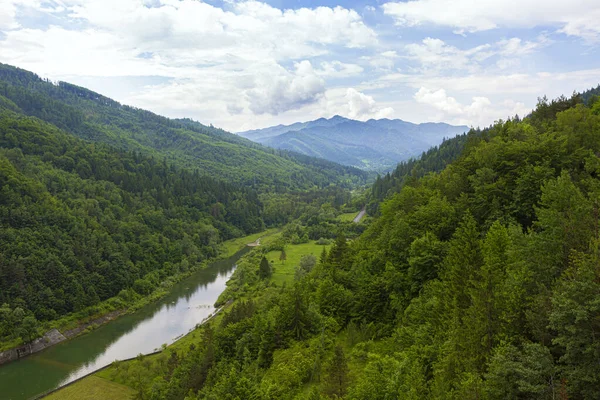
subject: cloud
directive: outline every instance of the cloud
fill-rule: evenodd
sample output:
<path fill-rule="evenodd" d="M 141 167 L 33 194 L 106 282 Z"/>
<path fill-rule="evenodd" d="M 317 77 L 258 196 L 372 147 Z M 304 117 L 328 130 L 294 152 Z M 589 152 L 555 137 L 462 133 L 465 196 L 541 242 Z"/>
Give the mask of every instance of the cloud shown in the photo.
<path fill-rule="evenodd" d="M 28 10 L 37 8 L 41 8 L 42 0 L 3 0 L 0 9 L 0 31 L 10 30 L 19 28 L 20 25 L 17 20 L 18 13 L 24 10 Z"/>
<path fill-rule="evenodd" d="M 359 91 L 354 88 L 334 88 L 326 91 L 325 96 L 317 106 L 321 108 L 312 115 L 330 117 L 337 114 L 348 118 L 360 120 L 366 120 L 372 118 L 383 118 L 391 116 L 394 112 L 393 107 L 384 107 L 378 104 L 373 97 Z"/>
<path fill-rule="evenodd" d="M 463 114 L 463 106 L 458 103 L 453 97 L 449 97 L 444 89 L 440 89 L 436 91 L 432 91 L 422 86 L 414 96 L 414 97 L 417 102 L 431 105 L 438 109 L 451 114 Z"/>
<path fill-rule="evenodd" d="M 354 64 L 343 63 L 339 61 L 330 61 L 332 62 L 325 61 L 320 64 L 320 69 L 315 70 L 316 74 L 323 77 L 342 78 L 350 77 L 360 75 L 364 70 L 360 65 Z"/>
<path fill-rule="evenodd" d="M 346 94 L 346 98 L 349 110 L 347 115 L 351 118 L 356 119 L 364 119 L 373 117 L 376 118 L 382 118 L 391 115 L 393 111 L 392 107 L 383 108 L 379 108 L 372 96 L 366 95 L 352 88 L 348 88 Z"/>
<path fill-rule="evenodd" d="M 256 79 L 252 89 L 244 91 L 250 110 L 257 114 L 262 114 L 266 113 L 274 115 L 293 109 L 296 109 L 308 104 L 316 102 L 323 94 L 325 90 L 325 85 L 323 80 L 317 76 L 310 62 L 306 60 L 296 64 L 294 73 L 281 69 L 277 75 L 269 74 L 259 75 Z"/>
<path fill-rule="evenodd" d="M 317 45 L 338 45 L 350 48 L 360 48 L 373 44 L 376 40 L 376 33 L 366 26 L 356 11 L 338 7 L 301 8 L 293 10 L 280 10 L 265 3 L 254 1 L 230 2 L 228 11 L 203 2 L 192 0 L 159 0 L 154 7 L 148 7 L 136 0 L 107 0 L 103 1 L 70 0 L 71 18 L 85 21 L 98 28 L 118 33 L 140 48 L 150 47 L 174 58 L 183 49 L 193 50 L 185 57 L 204 60 L 219 59 L 228 54 L 234 54 L 245 59 L 258 60 L 268 57 L 278 59 L 298 59 L 323 53 L 323 49 Z"/>
<path fill-rule="evenodd" d="M 147 4 L 136 0 L 65 0 L 45 4 L 45 12 L 54 16 L 50 19 L 54 25 L 46 29 L 34 28 L 8 29 L 7 25 L 17 28 L 15 16 L 36 0 L 9 1 L 8 6 L 0 9 L 0 21 L 5 38 L 0 41 L 0 52 L 4 61 L 34 70 L 43 65 L 46 73 L 56 75 L 96 75 L 95 70 L 102 69 L 97 75 L 106 76 L 157 75 L 173 77 L 188 77 L 203 66 L 220 64 L 228 67 L 240 69 L 251 63 L 272 60 L 279 62 L 294 60 L 298 61 L 328 53 L 328 46 L 357 49 L 375 45 L 378 37 L 371 28 L 367 27 L 355 11 L 339 7 L 319 7 L 312 9 L 279 10 L 265 3 L 250 1 L 226 3 L 227 10 L 197 0 L 157 0 Z M 147 54 L 153 54 L 142 62 L 135 59 Z"/>
<path fill-rule="evenodd" d="M 481 96 L 474 96 L 470 104 L 462 104 L 453 97 L 448 96 L 445 89 L 432 90 L 422 86 L 415 94 L 414 98 L 418 103 L 422 103 L 430 106 L 442 112 L 441 118 L 459 124 L 466 124 L 478 126 L 487 124 L 492 120 L 503 118 L 517 114 L 524 115 L 530 110 L 523 103 L 506 100 L 499 105 L 493 105 L 489 98 Z"/>
<path fill-rule="evenodd" d="M 585 90 L 598 85 L 600 74 L 600 69 L 588 69 L 562 72 L 554 72 L 516 73 L 506 74 L 476 73 L 463 76 L 433 76 L 401 74 L 389 74 L 378 78 L 370 88 L 381 87 L 393 88 L 397 85 L 407 86 L 418 89 L 422 86 L 444 88 L 450 92 L 471 93 L 479 93 L 483 95 L 496 95 L 509 94 L 513 96 L 525 94 L 539 96 L 545 94 L 552 97 L 570 93 L 574 90 Z"/>
<path fill-rule="evenodd" d="M 542 4 L 537 0 L 506 0 L 502 1 L 492 0 L 411 0 L 406 2 L 389 2 L 382 5 L 384 13 L 393 17 L 397 25 L 406 26 L 415 26 L 425 24 L 433 24 L 453 28 L 458 33 L 484 31 L 502 27 L 509 28 L 530 28 L 538 26 L 551 26 L 558 27 L 560 32 L 594 41 L 600 40 L 600 3 L 596 0 L 573 0 L 568 2 L 561 0 L 547 0 Z"/>
<path fill-rule="evenodd" d="M 525 41 L 516 37 L 500 40 L 495 43 L 481 45 L 466 49 L 462 49 L 446 44 L 443 40 L 430 37 L 423 39 L 421 43 L 412 43 L 405 46 L 405 57 L 419 64 L 423 71 L 447 71 L 456 70 L 468 72 L 475 72 L 482 68 L 483 63 L 493 57 L 497 59 L 495 65 L 501 69 L 519 66 L 518 57 L 524 57 L 552 43 L 545 35 L 540 35 L 536 41 Z"/>
<path fill-rule="evenodd" d="M 417 122 L 427 120 L 467 121 L 478 125 L 511 115 L 520 102 L 532 107 L 537 96 L 546 94 L 550 97 L 598 85 L 599 69 L 582 70 L 598 60 L 590 44 L 598 35 L 598 1 L 573 0 L 570 4 L 547 0 L 541 8 L 537 0 L 471 1 L 414 0 L 389 2 L 381 8 L 363 7 L 358 13 L 347 6 L 280 9 L 261 1 L 139 0 L 0 0 L 0 61 L 32 70 L 47 78 L 70 81 L 96 90 L 123 102 L 174 117 L 190 117 L 232 130 L 247 129 L 341 114 L 358 120 L 392 115 Z M 380 15 L 382 9 L 400 26 L 435 26 L 437 36 L 429 37 L 419 29 L 399 38 L 397 28 Z M 469 36 L 468 41 L 447 34 L 440 26 L 462 34 L 499 28 L 497 32 Z M 553 44 L 557 31 L 586 39 Z M 568 45 L 573 66 L 568 70 L 557 59 Z M 540 27 L 529 31 L 519 30 L 521 37 L 503 36 L 512 27 L 525 28 Z M 406 41 L 419 34 L 416 44 Z M 413 96 L 422 89 L 418 100 Z M 537 36 L 541 30 L 550 33 Z"/>
<path fill-rule="evenodd" d="M 17 8 L 13 1 L 9 1 L 5 3 L 4 2 L 2 7 L 0 7 L 0 30 L 8 30 L 17 28 L 19 26 L 16 20 L 16 16 Z"/>
<path fill-rule="evenodd" d="M 395 65 L 395 61 L 399 56 L 395 50 L 388 50 L 373 56 L 363 56 L 362 59 L 367 61 L 370 66 L 376 70 L 383 71 L 388 71 L 393 69 Z"/>
<path fill-rule="evenodd" d="M 476 62 L 481 61 L 491 56 L 489 50 L 492 45 L 486 44 L 465 50 L 461 50 L 453 46 L 449 46 L 443 40 L 429 37 L 423 40 L 420 44 L 414 43 L 405 46 L 406 52 L 408 58 L 417 62 L 425 68 L 444 69 L 462 69 L 474 67 Z"/>

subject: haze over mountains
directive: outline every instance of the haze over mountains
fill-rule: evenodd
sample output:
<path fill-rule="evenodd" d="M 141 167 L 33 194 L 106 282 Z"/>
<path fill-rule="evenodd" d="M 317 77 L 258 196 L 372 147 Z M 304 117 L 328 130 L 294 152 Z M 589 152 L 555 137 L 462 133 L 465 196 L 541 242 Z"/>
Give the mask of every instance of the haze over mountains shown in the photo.
<path fill-rule="evenodd" d="M 365 122 L 349 119 L 337 115 L 329 119 L 322 118 L 312 121 L 297 123 L 288 126 L 280 125 L 263 129 L 253 130 L 237 133 L 241 136 L 256 142 L 275 148 L 288 150 L 350 166 L 373 171 L 384 170 L 394 166 L 399 162 L 419 155 L 431 147 L 440 144 L 444 138 L 450 138 L 470 130 L 467 126 L 455 126 L 444 123 L 428 123 L 416 124 L 397 119 L 371 119 Z"/>

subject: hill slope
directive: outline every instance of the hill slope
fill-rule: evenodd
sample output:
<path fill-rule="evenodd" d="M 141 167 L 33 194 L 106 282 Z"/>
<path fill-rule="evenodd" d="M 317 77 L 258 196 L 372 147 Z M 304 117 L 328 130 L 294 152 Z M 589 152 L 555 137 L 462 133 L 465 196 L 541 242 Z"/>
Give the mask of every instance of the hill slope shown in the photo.
<path fill-rule="evenodd" d="M 83 139 L 109 144 L 119 148 L 140 151 L 146 154 L 160 156 L 180 166 L 198 168 L 201 173 L 232 182 L 237 182 L 273 190 L 283 190 L 287 188 L 302 189 L 314 186 L 326 186 L 331 183 L 348 184 L 361 181 L 366 176 L 363 172 L 329 162 L 283 151 L 272 150 L 222 130 L 206 126 L 188 119 L 173 120 L 139 109 L 123 105 L 92 91 L 65 82 L 51 83 L 30 72 L 0 63 L 0 94 L 13 102 L 21 113 L 39 118 Z"/>
<path fill-rule="evenodd" d="M 385 170 L 404 160 L 420 155 L 424 151 L 442 142 L 443 138 L 450 138 L 469 130 L 467 126 L 454 126 L 442 123 L 433 123 L 415 124 L 400 120 L 380 119 L 363 122 L 336 116 L 328 119 L 321 118 L 317 120 L 285 126 L 281 125 L 264 129 L 242 132 L 238 135 L 274 148 L 290 150 L 367 170 Z"/>
<path fill-rule="evenodd" d="M 199 266 L 202 261 L 216 255 L 220 240 L 265 228 L 261 217 L 262 207 L 255 192 L 239 185 L 226 183 L 132 152 L 122 151 L 110 146 L 86 142 L 34 117 L 23 116 L 9 109 L 17 107 L 0 95 L 0 302 L 42 320 L 50 320 L 98 303 L 125 290 L 122 301 L 130 300 L 139 294 L 147 294 L 159 285 L 168 285 L 170 276 Z M 19 331 L 18 321 L 8 318 L 0 309 L 0 341 L 12 339 Z M 125 306 L 116 299 L 115 307 Z"/>

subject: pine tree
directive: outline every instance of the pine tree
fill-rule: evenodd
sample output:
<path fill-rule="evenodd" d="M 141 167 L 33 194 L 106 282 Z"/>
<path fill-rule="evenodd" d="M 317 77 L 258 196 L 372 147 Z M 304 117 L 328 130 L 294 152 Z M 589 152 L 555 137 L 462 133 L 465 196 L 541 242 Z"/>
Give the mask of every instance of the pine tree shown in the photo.
<path fill-rule="evenodd" d="M 325 391 L 328 395 L 340 397 L 344 396 L 348 382 L 348 376 L 349 370 L 344 352 L 342 347 L 338 345 L 335 348 L 334 355 L 328 368 L 328 372 L 325 378 Z"/>
<path fill-rule="evenodd" d="M 260 262 L 259 271 L 259 275 L 261 279 L 267 279 L 271 277 L 272 273 L 271 267 L 269 261 L 263 256 Z"/>
<path fill-rule="evenodd" d="M 321 253 L 320 258 L 319 260 L 320 264 L 325 264 L 327 260 L 328 255 L 327 251 L 325 247 L 323 247 L 323 249 Z"/>

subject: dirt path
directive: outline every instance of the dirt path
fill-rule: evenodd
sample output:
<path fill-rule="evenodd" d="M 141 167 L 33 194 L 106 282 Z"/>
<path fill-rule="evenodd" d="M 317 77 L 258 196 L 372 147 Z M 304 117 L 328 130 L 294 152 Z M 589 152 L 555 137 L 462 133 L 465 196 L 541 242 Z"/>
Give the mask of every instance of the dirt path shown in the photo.
<path fill-rule="evenodd" d="M 248 247 L 255 247 L 260 246 L 260 238 L 258 238 L 255 242 L 247 244 Z"/>

